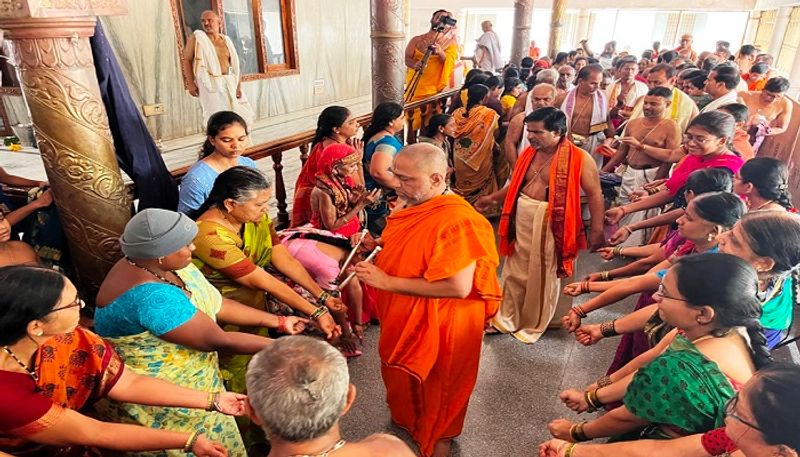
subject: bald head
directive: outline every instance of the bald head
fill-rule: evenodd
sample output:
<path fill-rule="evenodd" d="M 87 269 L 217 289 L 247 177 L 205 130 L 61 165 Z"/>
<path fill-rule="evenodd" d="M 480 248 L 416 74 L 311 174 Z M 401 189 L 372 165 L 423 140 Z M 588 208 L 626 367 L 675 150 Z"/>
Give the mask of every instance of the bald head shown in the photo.
<path fill-rule="evenodd" d="M 425 174 L 431 174 L 438 173 L 443 175 L 447 173 L 448 165 L 446 156 L 443 150 L 435 145 L 430 143 L 415 143 L 402 148 L 395 159 L 402 158 L 407 161 L 417 170 Z"/>

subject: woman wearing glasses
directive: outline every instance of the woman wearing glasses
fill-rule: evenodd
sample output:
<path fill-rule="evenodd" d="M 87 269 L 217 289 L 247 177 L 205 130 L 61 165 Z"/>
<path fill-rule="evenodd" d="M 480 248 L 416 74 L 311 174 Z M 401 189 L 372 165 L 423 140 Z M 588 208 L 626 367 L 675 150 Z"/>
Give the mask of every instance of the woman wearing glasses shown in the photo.
<path fill-rule="evenodd" d="M 213 397 L 206 392 L 181 387 L 156 379 L 138 375 L 126 367 L 110 344 L 91 332 L 78 326 L 79 310 L 85 306 L 71 282 L 58 272 L 38 266 L 7 266 L 0 269 L 0 346 L 0 450 L 18 455 L 61 455 L 69 449 L 71 456 L 85 456 L 81 449 L 95 448 L 122 451 L 140 451 L 166 449 L 181 449 L 199 456 L 225 456 L 223 447 L 190 430 L 172 431 L 102 422 L 83 415 L 79 411 L 103 397 L 125 402 L 197 409 L 208 409 L 235 415 L 243 415 L 245 396 L 226 392 Z"/>
<path fill-rule="evenodd" d="M 800 403 L 800 366 L 787 364 L 774 364 L 757 372 L 736 395 L 729 400 L 724 409 L 724 426 L 702 434 L 697 434 L 669 440 L 641 440 L 609 444 L 576 444 L 555 438 L 539 445 L 539 457 L 651 457 L 655 455 L 662 457 L 704 457 L 729 455 L 733 457 L 797 457 L 796 449 L 800 449 L 800 423 L 796 419 Z"/>
<path fill-rule="evenodd" d="M 758 278 L 754 269 L 745 261 L 729 254 L 707 253 L 681 258 L 664 276 L 655 296 L 660 318 L 674 329 L 651 350 L 641 355 L 616 372 L 581 392 L 573 389 L 561 393 L 560 397 L 568 407 L 578 412 L 592 411 L 612 402 L 622 401 L 623 405 L 592 421 L 576 423 L 561 419 L 550 422 L 549 427 L 553 437 L 574 442 L 613 436 L 627 438 L 637 437 L 667 439 L 703 432 L 722 426 L 724 406 L 757 370 L 767 366 L 771 360 L 760 321 L 761 305 L 758 299 Z"/>
<path fill-rule="evenodd" d="M 676 162 L 682 158 L 681 162 L 673 171 L 670 178 L 665 182 L 665 187 L 654 194 L 625 205 L 609 209 L 605 218 L 608 225 L 617 224 L 627 214 L 663 206 L 679 196 L 689 176 L 694 171 L 705 168 L 726 168 L 735 174 L 742 167 L 744 160 L 728 148 L 735 131 L 735 120 L 730 114 L 718 111 L 699 114 L 688 124 L 682 147 L 671 152 L 662 150 L 652 151 L 647 146 L 641 151 L 662 161 Z"/>

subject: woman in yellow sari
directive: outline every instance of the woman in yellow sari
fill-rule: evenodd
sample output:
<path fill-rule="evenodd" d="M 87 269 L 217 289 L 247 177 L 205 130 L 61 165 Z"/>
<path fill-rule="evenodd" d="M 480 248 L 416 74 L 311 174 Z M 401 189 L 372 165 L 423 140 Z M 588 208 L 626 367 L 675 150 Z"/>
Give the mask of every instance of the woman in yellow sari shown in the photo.
<path fill-rule="evenodd" d="M 498 129 L 498 113 L 482 104 L 489 92 L 488 87 L 482 84 L 475 84 L 468 89 L 468 98 L 466 107 L 459 108 L 453 113 L 453 117 L 456 121 L 455 139 L 453 153 L 454 157 L 455 179 L 453 191 L 463 197 L 472 204 L 480 197 L 494 192 L 499 188 L 500 180 L 504 181 L 508 173 L 508 166 L 503 167 L 496 156 L 502 158 L 502 154 L 495 154 L 496 143 L 495 136 Z M 498 171 L 504 175 L 498 177 Z"/>

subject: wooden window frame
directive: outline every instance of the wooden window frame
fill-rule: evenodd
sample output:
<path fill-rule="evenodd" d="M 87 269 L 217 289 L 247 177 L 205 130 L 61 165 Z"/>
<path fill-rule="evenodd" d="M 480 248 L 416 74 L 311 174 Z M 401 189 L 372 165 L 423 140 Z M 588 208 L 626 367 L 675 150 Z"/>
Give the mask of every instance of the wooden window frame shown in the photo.
<path fill-rule="evenodd" d="M 295 7 L 295 0 L 280 0 L 285 63 L 281 64 L 269 64 L 267 58 L 265 40 L 263 32 L 264 28 L 261 12 L 262 0 L 249 0 L 253 14 L 254 34 L 259 38 L 255 42 L 258 61 L 259 73 L 241 74 L 241 81 L 251 81 L 300 74 Z M 183 54 L 186 41 L 191 31 L 184 30 L 183 9 L 181 0 L 170 0 L 176 40 L 180 58 Z M 221 19 L 222 33 L 227 34 L 223 8 L 225 0 L 210 0 L 213 9 Z M 188 88 L 188 82 L 194 75 L 186 74 L 181 64 L 181 70 L 185 87 Z"/>

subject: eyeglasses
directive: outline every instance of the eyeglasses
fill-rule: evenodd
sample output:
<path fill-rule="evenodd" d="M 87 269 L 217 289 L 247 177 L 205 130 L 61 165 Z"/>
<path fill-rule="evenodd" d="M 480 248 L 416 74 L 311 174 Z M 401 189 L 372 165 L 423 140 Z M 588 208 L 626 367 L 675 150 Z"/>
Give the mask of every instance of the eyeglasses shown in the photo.
<path fill-rule="evenodd" d="M 694 142 L 697 144 L 703 145 L 713 140 L 713 138 L 696 137 L 692 135 L 688 134 L 684 134 L 683 137 L 683 142 L 685 143 Z"/>
<path fill-rule="evenodd" d="M 61 307 L 52 309 L 52 310 L 45 314 L 46 315 L 59 311 L 63 310 L 77 307 L 81 309 L 85 308 L 86 304 L 80 297 L 81 296 L 76 296 L 75 300 L 69 304 Z"/>
<path fill-rule="evenodd" d="M 657 289 L 656 294 L 663 298 L 668 299 L 685 302 L 688 302 L 688 300 L 671 296 L 666 294 L 665 292 L 665 288 L 663 283 L 660 283 Z"/>
<path fill-rule="evenodd" d="M 725 416 L 734 419 L 747 426 L 757 431 L 762 432 L 761 428 L 749 421 L 742 418 L 736 414 L 735 415 L 735 410 L 738 403 L 739 397 L 738 393 L 727 401 L 724 407 L 724 412 Z"/>

